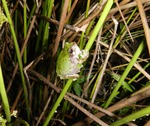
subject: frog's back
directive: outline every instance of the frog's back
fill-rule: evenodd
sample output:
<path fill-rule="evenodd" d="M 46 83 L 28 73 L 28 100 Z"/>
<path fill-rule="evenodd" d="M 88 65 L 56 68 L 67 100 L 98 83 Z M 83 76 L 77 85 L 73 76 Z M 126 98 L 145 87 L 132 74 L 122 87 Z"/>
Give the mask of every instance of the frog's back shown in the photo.
<path fill-rule="evenodd" d="M 69 60 L 69 56 L 67 55 L 66 55 L 62 57 L 62 55 L 60 54 L 57 60 L 56 69 L 56 71 L 58 75 L 61 74 L 65 74 L 68 70 L 69 72 L 69 64 L 72 62 Z M 63 53 L 62 51 L 61 53 Z"/>

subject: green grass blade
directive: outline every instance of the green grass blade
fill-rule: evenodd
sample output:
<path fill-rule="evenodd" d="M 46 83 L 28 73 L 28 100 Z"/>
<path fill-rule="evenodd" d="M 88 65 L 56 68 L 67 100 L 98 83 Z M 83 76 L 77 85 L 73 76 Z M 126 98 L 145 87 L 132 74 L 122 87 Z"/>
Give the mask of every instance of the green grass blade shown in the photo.
<path fill-rule="evenodd" d="M 23 66 L 20 54 L 19 46 L 17 40 L 13 25 L 10 15 L 7 5 L 7 4 L 6 0 L 2 0 L 3 5 L 5 12 L 7 16 L 10 27 L 10 30 L 14 41 L 14 45 L 16 53 L 17 58 L 20 71 L 22 83 L 24 92 L 25 100 L 27 109 L 28 107 L 29 109 L 28 104 L 28 98 L 27 89 L 25 81 L 25 79 L 23 71 Z M 28 113 L 27 112 L 28 118 L 29 120 L 29 111 L 27 111 Z"/>
<path fill-rule="evenodd" d="M 125 117 L 121 119 L 116 121 L 109 126 L 119 126 L 134 120 L 144 116 L 148 114 L 150 114 L 150 107 L 146 107 L 146 108 L 140 110 L 132 114 L 130 114 L 130 115 Z"/>
<path fill-rule="evenodd" d="M 26 1 L 24 1 L 23 13 L 24 25 L 24 40 L 26 38 L 27 32 L 27 14 Z M 24 53 L 23 58 L 25 64 L 27 61 L 27 46 L 24 51 Z"/>
<path fill-rule="evenodd" d="M 43 46 L 49 45 L 46 43 L 48 42 L 49 34 L 49 22 L 46 22 L 44 33 L 43 40 L 43 44 L 42 42 Z M 47 3 L 46 5 L 45 3 L 45 6 L 48 5 L 48 7 L 46 11 L 48 10 L 47 17 L 51 17 L 52 10 L 54 2 L 54 0 L 48 0 Z"/>
<path fill-rule="evenodd" d="M 125 70 L 118 82 L 116 86 L 111 94 L 104 107 L 107 108 L 110 104 L 112 100 L 115 96 L 116 92 L 118 92 L 118 91 L 126 77 L 132 68 L 134 64 L 142 52 L 144 48 L 144 42 L 141 42 L 141 43 L 135 53 L 133 57 Z"/>
<path fill-rule="evenodd" d="M 47 126 L 49 123 L 49 122 L 53 116 L 60 103 L 64 97 L 67 91 L 71 85 L 72 84 L 72 80 L 68 80 L 66 84 L 58 98 L 56 102 L 48 116 L 45 121 L 43 126 Z"/>
<path fill-rule="evenodd" d="M 102 13 L 96 25 L 90 38 L 85 48 L 85 50 L 88 50 L 89 51 L 94 42 L 95 39 L 98 34 L 100 29 L 101 29 L 104 22 L 113 4 L 113 0 L 109 0 L 106 4 Z"/>
<path fill-rule="evenodd" d="M 138 78 L 141 73 L 140 70 L 128 83 L 130 84 L 131 83 L 135 80 L 137 79 L 135 78 Z M 147 63 L 143 68 L 145 71 L 146 69 L 147 68 L 150 66 L 150 63 Z"/>
<path fill-rule="evenodd" d="M 133 92 L 133 90 L 131 86 L 129 85 L 130 84 L 125 81 L 123 81 L 122 86 L 126 89 L 131 92 Z M 115 73 L 111 73 L 112 78 L 113 78 L 118 82 L 120 78 L 120 75 L 119 75 Z"/>
<path fill-rule="evenodd" d="M 6 117 L 7 121 L 10 122 L 11 120 L 10 112 L 8 100 L 5 88 L 5 86 L 2 73 L 1 64 L 0 65 L 0 93 L 2 100 L 3 104 Z"/>

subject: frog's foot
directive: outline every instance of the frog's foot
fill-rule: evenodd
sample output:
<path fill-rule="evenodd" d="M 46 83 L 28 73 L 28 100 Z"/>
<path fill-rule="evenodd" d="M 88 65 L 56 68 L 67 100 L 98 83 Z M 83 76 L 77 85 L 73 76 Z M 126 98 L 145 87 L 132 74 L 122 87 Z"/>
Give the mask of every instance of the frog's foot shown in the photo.
<path fill-rule="evenodd" d="M 89 56 L 89 52 L 86 50 L 82 50 L 79 56 L 79 63 L 83 63 Z"/>

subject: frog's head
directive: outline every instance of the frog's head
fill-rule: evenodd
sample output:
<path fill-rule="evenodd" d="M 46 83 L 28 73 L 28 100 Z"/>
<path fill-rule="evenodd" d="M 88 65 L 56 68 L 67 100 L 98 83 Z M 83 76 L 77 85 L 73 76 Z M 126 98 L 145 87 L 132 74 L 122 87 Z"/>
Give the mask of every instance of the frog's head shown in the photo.
<path fill-rule="evenodd" d="M 81 53 L 80 49 L 75 42 L 72 42 L 72 45 L 69 50 L 70 56 L 73 56 L 71 57 L 76 56 L 77 56 Z"/>
<path fill-rule="evenodd" d="M 68 44 L 67 42 L 66 45 L 68 49 L 69 56 L 72 63 L 77 64 L 78 64 L 79 56 L 79 55 L 81 52 L 80 48 L 79 48 L 75 42 L 72 42 Z"/>

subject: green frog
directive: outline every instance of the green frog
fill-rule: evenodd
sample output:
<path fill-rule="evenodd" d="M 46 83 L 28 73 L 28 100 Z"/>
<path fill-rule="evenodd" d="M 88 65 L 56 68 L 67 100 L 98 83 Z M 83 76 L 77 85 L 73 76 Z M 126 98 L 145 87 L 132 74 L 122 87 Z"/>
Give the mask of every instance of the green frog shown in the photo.
<path fill-rule="evenodd" d="M 67 42 L 64 47 L 64 48 L 60 53 L 57 60 L 56 69 L 57 74 L 60 78 L 61 79 L 72 79 L 73 81 L 77 79 L 79 77 L 78 73 L 79 73 L 81 68 L 83 67 L 82 63 L 88 58 L 89 54 L 90 53 L 86 50 L 80 50 L 80 49 L 75 42 L 67 43 L 69 42 Z"/>

